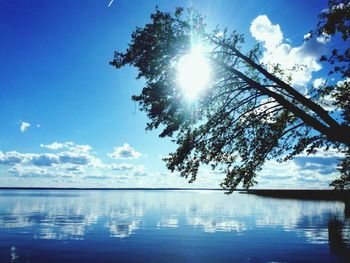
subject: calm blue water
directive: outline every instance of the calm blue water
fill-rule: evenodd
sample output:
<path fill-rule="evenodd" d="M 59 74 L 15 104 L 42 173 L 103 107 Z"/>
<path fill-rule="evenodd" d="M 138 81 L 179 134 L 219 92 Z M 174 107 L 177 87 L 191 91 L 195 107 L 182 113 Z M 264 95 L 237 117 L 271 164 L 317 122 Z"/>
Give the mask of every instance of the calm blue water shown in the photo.
<path fill-rule="evenodd" d="M 344 249 L 331 249 L 328 240 L 328 222 L 334 215 L 344 218 L 344 204 L 340 202 L 289 200 L 267 198 L 237 193 L 228 196 L 218 191 L 94 191 L 0 190 L 0 262 L 177 262 L 346 262 Z"/>

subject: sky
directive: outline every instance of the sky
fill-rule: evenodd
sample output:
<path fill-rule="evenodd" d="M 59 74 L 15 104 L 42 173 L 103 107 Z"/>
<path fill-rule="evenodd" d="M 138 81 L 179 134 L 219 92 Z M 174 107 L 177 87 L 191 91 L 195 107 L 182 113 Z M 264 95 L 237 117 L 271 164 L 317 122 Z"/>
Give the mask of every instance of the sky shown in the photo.
<path fill-rule="evenodd" d="M 128 67 L 117 70 L 107 63 L 112 60 L 114 51 L 124 51 L 130 41 L 132 30 L 150 21 L 149 17 L 157 5 L 161 11 L 174 11 L 176 6 L 193 7 L 205 16 L 209 29 L 218 25 L 222 28 L 235 29 L 246 36 L 246 45 L 253 45 L 258 41 L 263 44 L 263 61 L 282 61 L 286 68 L 295 63 L 308 64 L 307 70 L 297 73 L 293 84 L 302 91 L 311 85 L 318 86 L 323 83 L 322 73 L 323 67 L 318 61 L 319 54 L 332 47 L 327 39 L 321 38 L 306 42 L 307 33 L 317 25 L 317 15 L 327 6 L 327 2 L 319 0 L 301 1 L 251 1 L 128 1 L 124 0 L 68 1 L 8 0 L 1 2 L 0 15 L 0 126 L 0 186 L 44 187 L 218 187 L 224 176 L 205 167 L 201 167 L 197 182 L 190 184 L 184 179 L 166 169 L 162 158 L 177 147 L 168 139 L 158 138 L 159 131 L 145 131 L 147 117 L 130 98 L 133 94 L 140 94 L 144 81 L 135 79 L 137 72 L 135 68 Z M 284 164 L 269 160 L 257 177 L 259 188 L 327 188 L 329 183 L 339 175 L 336 168 L 340 154 L 331 150 L 327 152 L 321 151 L 314 156 L 302 155 Z"/>

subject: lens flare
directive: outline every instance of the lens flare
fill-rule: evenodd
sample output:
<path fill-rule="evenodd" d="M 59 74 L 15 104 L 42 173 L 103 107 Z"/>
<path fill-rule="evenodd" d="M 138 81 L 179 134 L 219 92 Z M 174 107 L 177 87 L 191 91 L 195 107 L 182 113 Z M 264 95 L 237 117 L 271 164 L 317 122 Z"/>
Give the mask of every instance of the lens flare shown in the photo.
<path fill-rule="evenodd" d="M 211 72 L 209 64 L 207 60 L 204 55 L 203 49 L 201 46 L 197 46 L 192 49 L 190 53 L 183 56 L 179 61 L 177 69 L 177 80 L 180 87 L 183 91 L 185 96 L 190 100 L 195 100 L 199 96 L 201 92 L 206 89 L 209 81 Z"/>

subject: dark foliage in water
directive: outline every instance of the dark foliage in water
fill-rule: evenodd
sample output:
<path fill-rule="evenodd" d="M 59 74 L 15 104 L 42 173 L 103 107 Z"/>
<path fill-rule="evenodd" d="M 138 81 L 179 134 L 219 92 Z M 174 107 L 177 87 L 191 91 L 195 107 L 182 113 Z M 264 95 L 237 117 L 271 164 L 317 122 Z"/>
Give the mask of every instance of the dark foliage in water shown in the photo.
<path fill-rule="evenodd" d="M 328 230 L 329 244 L 330 250 L 334 253 L 344 256 L 347 258 L 350 258 L 349 234 L 349 221 L 345 219 L 346 220 L 343 220 L 336 216 L 333 216 L 329 218 L 328 225 Z"/>

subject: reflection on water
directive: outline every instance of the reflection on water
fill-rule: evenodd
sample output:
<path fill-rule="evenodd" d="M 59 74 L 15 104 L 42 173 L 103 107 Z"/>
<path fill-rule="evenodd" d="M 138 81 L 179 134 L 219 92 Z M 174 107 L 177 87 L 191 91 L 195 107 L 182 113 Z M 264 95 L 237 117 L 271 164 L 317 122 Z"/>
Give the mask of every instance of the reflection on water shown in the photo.
<path fill-rule="evenodd" d="M 346 250 L 349 238 L 349 226 L 344 215 L 345 205 L 341 202 L 336 202 L 274 199 L 236 193 L 228 197 L 221 192 L 210 191 L 41 191 L 1 190 L 0 195 L 0 257 L 6 253 L 8 260 L 3 262 L 38 262 L 33 252 L 37 250 L 32 240 L 51 240 L 55 243 L 45 243 L 48 253 L 55 254 L 57 250 L 71 251 L 64 256 L 67 262 L 77 260 L 74 253 L 74 246 L 67 246 L 68 242 L 79 242 L 79 249 L 91 254 L 90 246 L 100 246 L 105 260 L 112 255 L 124 255 L 131 262 L 140 262 L 130 255 L 144 253 L 169 243 L 177 249 L 178 254 L 175 258 L 173 249 L 163 247 L 162 258 L 157 250 L 149 260 L 159 262 L 205 262 L 213 262 L 213 258 L 200 256 L 215 250 L 215 258 L 223 262 L 232 260 L 232 245 L 247 244 L 246 248 L 240 248 L 240 253 L 234 256 L 244 259 L 255 258 L 252 262 L 266 262 L 272 258 L 282 260 L 292 257 L 283 253 L 286 251 L 300 250 L 300 256 L 306 257 L 309 253 L 306 248 L 319 249 L 318 254 L 325 254 L 324 260 L 328 262 L 333 260 L 337 261 L 343 258 L 332 258 L 333 254 L 343 256 L 336 248 L 342 246 L 342 252 Z M 259 248 L 266 247 L 266 253 L 257 251 L 252 255 L 241 255 L 246 250 L 251 254 L 254 247 Z M 203 248 L 202 253 L 193 258 L 189 258 L 193 253 Z M 63 260 L 56 254 L 57 258 L 50 258 L 51 262 Z M 270 249 L 274 255 L 266 255 Z M 25 252 L 21 259 L 21 250 Z M 210 249 L 203 250 L 210 245 Z"/>
<path fill-rule="evenodd" d="M 333 216 L 329 218 L 328 225 L 328 230 L 329 244 L 331 251 L 338 254 L 343 255 L 348 258 L 350 258 L 350 248 L 349 244 L 350 236 L 350 222 L 347 217 L 343 219 L 337 216 Z"/>

